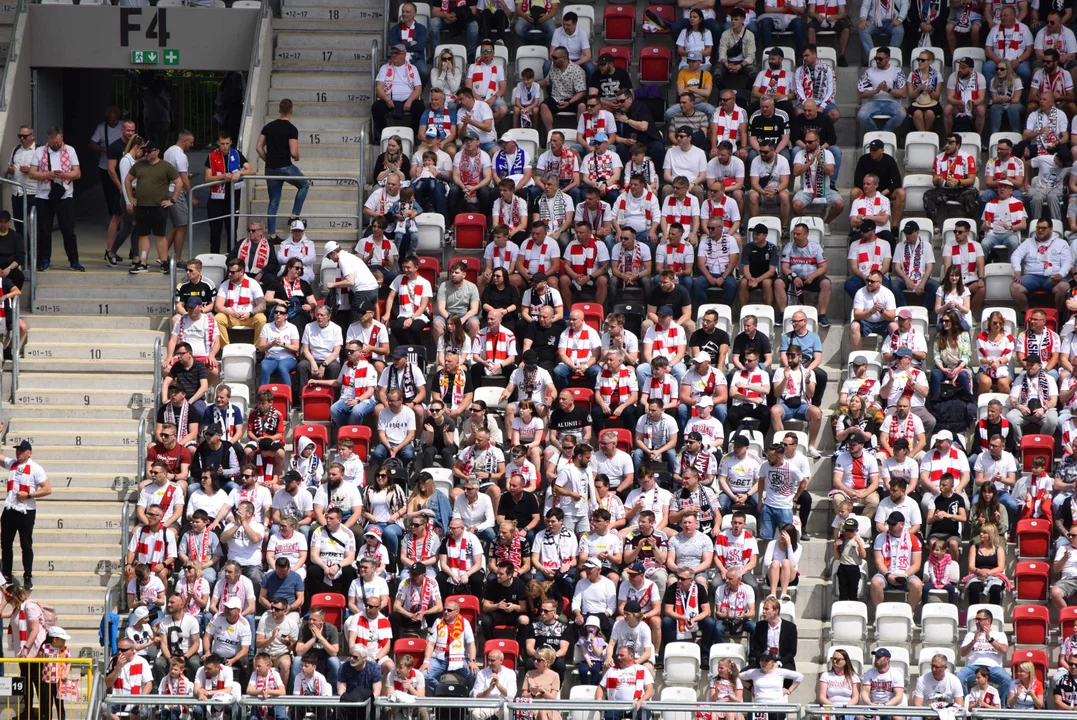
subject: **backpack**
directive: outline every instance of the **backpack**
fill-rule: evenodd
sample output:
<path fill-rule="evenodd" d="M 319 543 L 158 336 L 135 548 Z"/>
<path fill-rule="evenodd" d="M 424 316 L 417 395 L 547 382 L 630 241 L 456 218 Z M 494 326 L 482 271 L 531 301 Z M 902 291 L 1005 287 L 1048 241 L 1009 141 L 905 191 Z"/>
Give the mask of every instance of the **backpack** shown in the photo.
<path fill-rule="evenodd" d="M 58 616 L 56 610 L 51 606 L 46 604 L 30 601 L 41 610 L 42 614 L 41 625 L 47 630 L 50 628 L 58 625 Z"/>

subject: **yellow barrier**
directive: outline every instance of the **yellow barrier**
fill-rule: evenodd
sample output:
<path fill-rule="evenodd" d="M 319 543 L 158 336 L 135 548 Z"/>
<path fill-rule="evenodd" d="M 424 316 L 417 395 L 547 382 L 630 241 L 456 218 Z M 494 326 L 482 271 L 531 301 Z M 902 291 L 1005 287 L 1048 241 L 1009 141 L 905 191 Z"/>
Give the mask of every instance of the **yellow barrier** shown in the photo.
<path fill-rule="evenodd" d="M 11 710 L 12 720 L 17 717 L 21 720 L 90 720 L 91 716 L 97 720 L 97 713 L 91 713 L 88 704 L 93 678 L 93 658 L 35 659 L 0 658 L 4 673 L 0 680 L 0 716 Z"/>

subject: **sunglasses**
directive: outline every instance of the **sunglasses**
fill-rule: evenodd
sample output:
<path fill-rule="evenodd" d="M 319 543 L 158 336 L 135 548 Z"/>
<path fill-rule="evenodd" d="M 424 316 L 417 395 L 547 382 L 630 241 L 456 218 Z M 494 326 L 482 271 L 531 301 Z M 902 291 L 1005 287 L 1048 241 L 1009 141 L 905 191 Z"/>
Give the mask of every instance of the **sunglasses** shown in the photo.
<path fill-rule="evenodd" d="M 21 133 L 16 136 L 21 139 L 25 139 L 33 136 L 31 135 L 33 134 L 21 134 Z"/>
<path fill-rule="evenodd" d="M 918 58 L 918 61 L 921 62 L 930 62 L 932 61 L 928 58 L 925 58 L 921 57 L 923 58 Z"/>

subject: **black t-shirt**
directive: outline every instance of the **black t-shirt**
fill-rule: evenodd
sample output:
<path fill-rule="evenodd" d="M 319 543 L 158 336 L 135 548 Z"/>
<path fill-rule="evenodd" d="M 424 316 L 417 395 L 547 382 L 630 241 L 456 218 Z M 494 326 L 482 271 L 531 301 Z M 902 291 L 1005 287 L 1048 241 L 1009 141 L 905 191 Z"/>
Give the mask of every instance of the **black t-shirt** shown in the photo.
<path fill-rule="evenodd" d="M 201 415 L 194 407 L 188 406 L 188 411 L 187 420 L 188 428 L 179 428 L 180 436 L 185 435 L 190 429 L 189 425 L 201 423 Z M 157 411 L 156 420 L 157 423 L 166 423 L 165 415 L 168 408 L 171 403 L 166 403 Z M 173 414 L 178 423 L 180 415 L 180 411 L 174 409 Z"/>
<path fill-rule="evenodd" d="M 557 363 L 557 352 L 560 336 L 565 328 L 564 324 L 559 322 L 552 323 L 549 328 L 544 328 L 537 320 L 528 324 L 524 337 L 532 341 L 531 349 L 535 350 L 538 355 L 539 364 L 552 363 Z"/>
<path fill-rule="evenodd" d="M 718 362 L 720 349 L 722 345 L 730 346 L 730 339 L 727 332 L 715 326 L 714 332 L 708 334 L 701 329 L 696 330 L 692 335 L 689 341 L 689 348 L 694 347 L 699 347 L 703 352 L 707 352 L 711 357 L 712 365 Z"/>
<path fill-rule="evenodd" d="M 441 396 L 444 403 L 451 407 L 451 399 L 453 394 L 452 390 L 451 377 L 444 394 L 441 393 L 440 380 L 442 372 L 434 375 L 432 387 L 430 389 L 431 393 L 437 393 Z M 474 392 L 473 384 L 470 372 L 464 372 L 464 385 L 463 394 L 466 395 Z"/>
<path fill-rule="evenodd" d="M 504 601 L 514 604 L 524 605 L 526 597 L 526 587 L 523 582 L 519 577 L 514 577 L 511 583 L 508 587 L 503 586 L 494 576 L 486 582 L 483 599 L 495 604 Z"/>
<path fill-rule="evenodd" d="M 187 306 L 187 300 L 191 297 L 199 297 L 203 306 L 209 305 L 213 303 L 215 296 L 215 290 L 204 279 L 196 283 L 186 282 L 179 286 L 176 295 L 176 302 L 182 304 L 185 309 Z"/>
<path fill-rule="evenodd" d="M 596 71 L 593 75 L 589 84 L 589 88 L 596 88 L 601 99 L 611 100 L 616 98 L 620 91 L 626 89 L 632 89 L 632 82 L 628 73 L 615 65 L 612 75 L 605 75 L 600 72 Z"/>
<path fill-rule="evenodd" d="M 750 339 L 745 332 L 741 332 L 734 340 L 732 349 L 734 354 L 743 362 L 745 352 L 750 348 L 755 348 L 759 353 L 760 363 L 761 367 L 766 354 L 771 352 L 771 344 L 769 338 L 757 329 L 757 331 L 754 339 Z"/>
<path fill-rule="evenodd" d="M 653 306 L 657 309 L 664 305 L 668 305 L 672 306 L 674 318 L 680 318 L 685 307 L 690 307 L 692 303 L 687 288 L 677 282 L 669 292 L 662 291 L 658 283 L 655 283 L 652 291 L 647 300 L 647 306 Z"/>
<path fill-rule="evenodd" d="M 25 243 L 21 234 L 12 228 L 6 235 L 0 235 L 0 267 L 6 268 L 13 261 L 17 262 L 20 267 L 25 267 Z"/>
<path fill-rule="evenodd" d="M 447 428 L 450 433 L 450 438 L 452 432 L 456 427 L 456 423 L 454 419 L 447 414 L 443 414 L 443 424 L 439 426 L 434 423 L 429 412 L 424 419 L 424 429 L 429 427 L 433 432 L 433 441 L 430 446 L 439 451 L 445 449 L 444 434 Z"/>
<path fill-rule="evenodd" d="M 535 515 L 540 515 L 540 510 L 538 502 L 533 493 L 525 491 L 519 502 L 515 501 L 508 492 L 502 493 L 495 515 L 504 516 L 506 520 L 515 520 L 519 528 L 523 528 L 530 524 Z"/>
<path fill-rule="evenodd" d="M 293 139 L 298 140 L 298 130 L 289 120 L 277 119 L 268 123 L 262 128 L 261 133 L 266 139 L 265 147 L 266 155 L 265 165 L 266 169 L 273 169 L 291 166 L 291 155 L 289 145 L 289 141 Z"/>
<path fill-rule="evenodd" d="M 879 191 L 890 192 L 902 186 L 902 177 L 896 161 L 892 156 L 884 154 L 878 162 L 874 161 L 869 153 L 861 156 L 858 160 L 854 175 L 854 186 L 862 189 L 864 177 L 868 174 L 876 174 L 879 178 Z"/>
<path fill-rule="evenodd" d="M 803 141 L 805 133 L 812 131 L 818 132 L 822 144 L 829 146 L 837 145 L 837 138 L 833 122 L 824 112 L 819 112 L 814 119 L 809 120 L 802 114 L 795 116 L 791 121 L 790 140 L 792 144 Z"/>
<path fill-rule="evenodd" d="M 528 639 L 534 639 L 534 647 L 536 651 L 548 647 L 556 652 L 560 650 L 560 644 L 562 640 L 571 642 L 569 635 L 569 627 L 560 621 L 556 621 L 551 625 L 541 622 L 534 622 L 526 626 L 524 642 Z"/>
<path fill-rule="evenodd" d="M 106 159 L 118 161 L 122 158 L 125 153 L 127 142 L 121 138 L 114 141 L 106 147 Z"/>
<path fill-rule="evenodd" d="M 670 577 L 665 593 L 662 600 L 663 604 L 676 605 L 676 599 L 679 583 L 676 577 Z M 701 584 L 697 582 L 697 588 L 699 601 L 700 605 L 710 602 L 706 588 Z"/>
<path fill-rule="evenodd" d="M 1068 673 L 1066 673 L 1054 683 L 1054 695 L 1061 698 L 1067 705 L 1074 705 L 1077 701 L 1077 679 L 1075 679 Z"/>
<path fill-rule="evenodd" d="M 185 368 L 182 363 L 178 362 L 174 364 L 169 373 L 174 383 L 183 389 L 185 396 L 188 400 L 199 390 L 201 381 L 207 378 L 206 366 L 200 361 L 195 360 L 190 369 Z"/>
<path fill-rule="evenodd" d="M 936 511 L 940 511 L 957 515 L 960 509 L 967 507 L 965 500 L 961 495 L 955 492 L 950 498 L 946 498 L 940 494 L 934 500 L 933 504 Z M 938 519 L 930 525 L 929 533 L 952 536 L 959 534 L 959 522 L 951 519 Z"/>
<path fill-rule="evenodd" d="M 783 136 L 789 132 L 789 122 L 785 113 L 776 109 L 772 117 L 766 118 L 760 110 L 752 116 L 748 124 L 749 134 L 761 142 L 768 140 L 777 145 Z"/>
<path fill-rule="evenodd" d="M 754 242 L 749 242 L 741 254 L 741 266 L 747 265 L 753 277 L 758 278 L 767 272 L 769 268 L 778 268 L 781 251 L 776 245 L 768 242 L 761 247 Z"/>
<path fill-rule="evenodd" d="M 617 122 L 617 133 L 619 137 L 626 137 L 645 141 L 662 140 L 660 133 L 656 129 L 652 114 L 645 103 L 638 101 L 634 101 L 626 114 L 628 119 L 635 122 L 647 122 L 647 131 L 638 131 L 631 127 L 627 123 Z"/>
<path fill-rule="evenodd" d="M 572 411 L 567 413 L 558 406 L 551 414 L 550 429 L 558 433 L 559 437 L 568 434 L 573 434 L 582 440 L 584 428 L 590 426 L 592 421 L 590 414 L 586 409 L 579 405 L 575 405 Z"/>

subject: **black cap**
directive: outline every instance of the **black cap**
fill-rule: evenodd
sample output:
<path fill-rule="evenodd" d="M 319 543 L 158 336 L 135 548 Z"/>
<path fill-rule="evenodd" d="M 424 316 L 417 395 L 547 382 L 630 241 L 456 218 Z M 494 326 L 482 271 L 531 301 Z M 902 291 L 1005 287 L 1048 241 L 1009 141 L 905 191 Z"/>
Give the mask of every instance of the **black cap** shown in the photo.
<path fill-rule="evenodd" d="M 363 301 L 358 304 L 356 308 L 356 311 L 359 316 L 361 316 L 368 312 L 376 312 L 376 307 L 374 304 L 367 301 Z"/>
<path fill-rule="evenodd" d="M 888 515 L 887 520 L 887 525 L 893 525 L 906 522 L 906 518 L 901 512 L 897 511 L 893 511 Z"/>
<path fill-rule="evenodd" d="M 751 444 L 747 435 L 741 434 L 736 434 L 733 439 L 733 443 L 734 447 L 747 447 Z"/>
<path fill-rule="evenodd" d="M 303 482 L 303 478 L 301 474 L 296 470 L 290 470 L 285 472 L 282 478 L 283 481 L 286 482 L 290 481 Z"/>
<path fill-rule="evenodd" d="M 908 450 L 910 449 L 910 445 L 909 441 L 905 438 L 899 438 L 892 443 L 891 446 L 893 450 L 902 450 L 900 449 Z"/>
<path fill-rule="evenodd" d="M 32 446 L 30 442 L 24 439 L 15 448 L 17 452 L 32 451 Z"/>
<path fill-rule="evenodd" d="M 693 130 L 690 126 L 686 125 L 681 125 L 677 130 L 677 134 L 682 134 L 690 136 L 693 134 Z"/>
<path fill-rule="evenodd" d="M 853 532 L 857 532 L 859 529 L 859 525 L 857 521 L 852 518 L 848 518 L 843 522 L 842 527 L 842 531 Z"/>
<path fill-rule="evenodd" d="M 12 217 L 9 211 L 5 210 L 0 210 L 0 221 L 11 221 Z"/>
<path fill-rule="evenodd" d="M 702 435 L 697 431 L 691 431 L 686 437 L 687 440 L 702 441 Z M 737 436 L 738 438 L 743 436 Z M 744 439 L 747 440 L 747 438 Z"/>
<path fill-rule="evenodd" d="M 757 223 L 752 229 L 752 233 L 769 233 L 769 230 L 766 225 L 761 223 Z"/>
<path fill-rule="evenodd" d="M 869 150 L 875 150 L 884 149 L 885 146 L 882 140 L 874 139 L 869 144 Z"/>
<path fill-rule="evenodd" d="M 394 348 L 390 354 L 390 358 L 395 359 L 399 359 L 407 357 L 407 350 L 405 346 L 399 346 Z"/>
<path fill-rule="evenodd" d="M 156 150 L 160 150 L 159 146 L 151 140 L 152 141 L 148 141 L 143 145 L 142 150 L 145 155 L 152 151 Z"/>
<path fill-rule="evenodd" d="M 268 437 L 264 437 L 259 442 L 258 446 L 260 451 L 274 451 L 282 449 L 283 446 L 278 442 Z"/>
<path fill-rule="evenodd" d="M 533 349 L 529 349 L 523 353 L 522 357 L 523 361 L 526 366 L 533 366 L 537 365 L 538 361 L 538 356 L 537 352 Z"/>
<path fill-rule="evenodd" d="M 598 58 L 598 62 L 601 64 L 614 62 L 615 59 L 613 54 L 607 52 L 599 55 Z"/>
<path fill-rule="evenodd" d="M 956 62 L 970 67 L 974 67 L 975 65 L 974 59 L 970 56 L 965 55 L 955 58 Z"/>
<path fill-rule="evenodd" d="M 624 612 L 642 613 L 642 608 L 637 600 L 628 600 L 625 604 L 624 608 Z"/>
<path fill-rule="evenodd" d="M 422 563 L 416 562 L 410 566 L 409 571 L 410 575 L 421 575 L 426 573 L 426 566 Z"/>
<path fill-rule="evenodd" d="M 903 227 L 902 231 L 906 236 L 911 235 L 919 231 L 919 226 L 914 222 L 909 222 Z"/>
<path fill-rule="evenodd" d="M 869 218 L 863 220 L 860 226 L 860 232 L 862 233 L 876 230 L 876 225 L 875 221 Z"/>
<path fill-rule="evenodd" d="M 846 444 L 854 443 L 862 445 L 865 444 L 865 438 L 862 434 L 858 432 L 854 432 L 847 435 L 846 440 Z"/>
<path fill-rule="evenodd" d="M 543 271 L 538 271 L 531 276 L 531 283 L 533 284 L 547 280 L 547 276 Z"/>
<path fill-rule="evenodd" d="M 1032 353 L 1026 356 L 1026 364 L 1039 364 L 1041 361 L 1040 355 Z"/>

